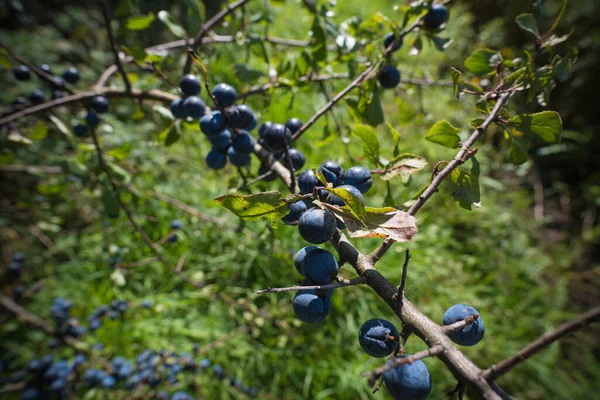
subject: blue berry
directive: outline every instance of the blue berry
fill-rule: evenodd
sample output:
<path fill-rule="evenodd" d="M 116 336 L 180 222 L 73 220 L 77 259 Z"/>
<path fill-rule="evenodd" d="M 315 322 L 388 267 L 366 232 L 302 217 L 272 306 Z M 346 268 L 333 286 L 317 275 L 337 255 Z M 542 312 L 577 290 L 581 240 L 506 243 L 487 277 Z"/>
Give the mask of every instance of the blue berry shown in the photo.
<path fill-rule="evenodd" d="M 381 358 L 386 357 L 393 353 L 397 348 L 399 344 L 398 337 L 398 332 L 395 326 L 385 319 L 372 319 L 365 322 L 361 327 L 358 334 L 359 343 L 364 351 L 368 354 L 373 357 Z M 390 337 L 394 337 L 393 341 Z"/>
<path fill-rule="evenodd" d="M 395 67 L 391 65 L 385 65 L 379 72 L 377 77 L 379 82 L 383 88 L 393 88 L 399 85 L 400 79 L 400 71 Z"/>
<path fill-rule="evenodd" d="M 320 185 L 320 183 L 312 170 L 306 170 L 299 175 L 298 179 L 298 183 L 300 190 L 301 194 L 308 194 L 313 192 L 314 188 Z"/>
<path fill-rule="evenodd" d="M 432 30 L 438 29 L 440 26 L 448 20 L 448 9 L 443 5 L 439 4 L 437 5 L 433 5 L 432 7 L 423 18 L 423 23 L 426 28 Z"/>
<path fill-rule="evenodd" d="M 303 267 L 302 268 L 302 263 L 306 255 L 307 254 L 312 251 L 319 248 L 318 246 L 314 246 L 310 245 L 312 246 L 306 246 L 299 250 L 296 254 L 294 258 L 294 264 L 296 269 L 300 275 L 304 276 Z"/>
<path fill-rule="evenodd" d="M 260 138 L 264 138 L 265 133 L 273 124 L 272 122 L 268 121 L 267 121 L 260 125 L 258 132 L 260 137 Z"/>
<path fill-rule="evenodd" d="M 87 136 L 88 131 L 86 125 L 78 123 L 73 127 L 73 131 L 75 135 L 79 137 L 83 137 Z"/>
<path fill-rule="evenodd" d="M 235 151 L 236 150 L 232 147 L 231 147 L 227 150 L 227 154 L 230 162 L 235 166 L 241 167 L 250 165 L 251 161 L 251 155 L 247 154 L 241 154 Z"/>
<path fill-rule="evenodd" d="M 298 225 L 299 232 L 302 238 L 312 244 L 319 244 L 324 243 L 333 238 L 336 231 L 336 217 L 329 211 L 316 208 L 312 208 L 303 213 L 299 220 Z"/>
<path fill-rule="evenodd" d="M 249 154 L 253 152 L 255 141 L 253 137 L 249 133 L 245 132 L 242 132 L 232 139 L 232 146 L 236 153 L 243 154 Z"/>
<path fill-rule="evenodd" d="M 71 67 L 64 71 L 62 76 L 65 81 L 71 84 L 75 84 L 79 81 L 80 75 L 78 69 L 74 67 Z"/>
<path fill-rule="evenodd" d="M 311 284 L 318 285 L 325 285 L 331 283 L 333 277 L 338 273 L 339 267 L 337 261 L 332 253 L 324 249 L 318 248 L 307 253 L 303 259 L 302 264 L 302 270 L 305 277 Z"/>
<path fill-rule="evenodd" d="M 225 119 L 220 111 L 212 111 L 211 113 L 203 116 L 200 120 L 200 127 L 202 132 L 208 136 L 215 135 L 222 131 L 225 127 Z"/>
<path fill-rule="evenodd" d="M 373 182 L 370 171 L 368 169 L 361 166 L 354 166 L 345 171 L 341 178 L 341 185 L 350 185 L 355 187 L 362 193 L 366 193 L 372 186 Z"/>
<path fill-rule="evenodd" d="M 107 98 L 103 96 L 95 96 L 92 101 L 92 108 L 99 114 L 106 112 L 108 109 L 109 103 Z"/>
<path fill-rule="evenodd" d="M 185 118 L 186 115 L 183 106 L 183 100 L 181 99 L 176 99 L 171 102 L 170 107 L 171 112 L 175 118 L 180 119 Z"/>
<path fill-rule="evenodd" d="M 200 98 L 196 96 L 190 96 L 183 100 L 183 107 L 185 115 L 193 119 L 200 119 L 205 113 L 206 107 L 204 101 Z"/>
<path fill-rule="evenodd" d="M 51 67 L 47 64 L 43 64 L 38 67 L 38 68 L 44 72 L 51 75 L 52 73 Z"/>
<path fill-rule="evenodd" d="M 185 96 L 193 96 L 199 94 L 201 90 L 201 84 L 200 79 L 196 76 L 191 74 L 187 74 L 182 77 L 179 83 L 180 88 Z"/>
<path fill-rule="evenodd" d="M 398 36 L 397 39 L 394 32 L 389 32 L 384 38 L 384 49 L 387 49 L 395 40 L 395 44 L 391 50 L 393 52 L 398 50 L 402 47 L 403 41 L 403 40 L 402 36 Z"/>
<path fill-rule="evenodd" d="M 237 129 L 241 129 L 249 131 L 255 128 L 257 124 L 257 119 L 254 113 L 250 107 L 246 105 L 243 104 L 227 109 L 227 119 L 229 124 L 233 127 Z"/>
<path fill-rule="evenodd" d="M 19 65 L 13 69 L 13 74 L 15 78 L 16 79 L 20 81 L 25 81 L 30 79 L 31 75 L 30 70 L 27 66 L 23 65 Z"/>
<path fill-rule="evenodd" d="M 323 321 L 329 314 L 331 307 L 331 295 L 328 293 L 319 295 L 317 291 L 308 289 L 299 291 L 296 294 L 293 301 L 293 311 L 297 318 L 302 321 L 308 323 L 317 323 Z"/>
<path fill-rule="evenodd" d="M 300 151 L 296 149 L 291 148 L 288 150 L 294 171 L 301 170 L 304 165 L 306 160 L 304 154 Z M 288 167 L 287 160 L 287 155 L 288 154 L 284 153 L 282 160 L 286 168 Z"/>
<path fill-rule="evenodd" d="M 232 141 L 231 139 L 232 135 L 229 130 L 226 129 L 215 135 L 207 137 L 211 143 L 213 148 L 216 149 L 223 150 L 229 147 Z"/>
<path fill-rule="evenodd" d="M 85 117 L 86 123 L 89 127 L 95 127 L 99 124 L 100 120 L 100 118 L 96 112 L 92 110 L 90 110 Z"/>
<path fill-rule="evenodd" d="M 234 104 L 237 97 L 237 93 L 233 87 L 227 84 L 223 83 L 219 83 L 213 88 L 212 93 L 217 103 L 217 105 L 223 108 L 229 107 Z"/>
<path fill-rule="evenodd" d="M 335 187 L 337 184 L 338 178 L 340 178 L 344 171 L 342 167 L 337 163 L 333 161 L 326 161 L 319 167 L 318 171 L 322 173 L 325 177 L 326 181 L 332 183 Z"/>
<path fill-rule="evenodd" d="M 278 152 L 282 152 L 286 150 L 292 143 L 292 135 L 289 129 L 285 125 L 279 124 L 271 124 L 265 131 L 264 135 L 265 145 L 273 151 Z"/>
<path fill-rule="evenodd" d="M 287 224 L 296 224 L 301 216 L 307 209 L 307 207 L 304 201 L 299 201 L 289 205 L 290 213 L 283 217 L 282 221 Z"/>
<path fill-rule="evenodd" d="M 328 193 L 328 195 L 326 199 L 326 202 L 330 204 L 340 206 L 340 207 L 345 205 L 345 203 L 341 198 L 334 194 L 330 193 Z M 353 186 L 349 185 L 341 185 L 336 188 L 341 188 L 345 189 L 360 199 L 363 204 L 364 204 L 364 200 L 362 195 L 360 191 L 358 189 Z"/>
<path fill-rule="evenodd" d="M 460 345 L 467 346 L 471 346 L 475 345 L 481 341 L 485 333 L 485 329 L 483 320 L 481 316 L 472 323 L 459 331 L 448 334 L 449 338 L 454 342 Z M 480 313 L 476 309 L 470 306 L 462 304 L 456 304 L 449 308 L 445 313 L 443 319 L 443 325 L 449 325 L 461 321 L 471 315 Z"/>
<path fill-rule="evenodd" d="M 225 154 L 221 150 L 217 149 L 213 149 L 207 154 L 206 159 L 207 166 L 212 169 L 217 170 L 224 168 L 227 162 L 227 158 Z"/>
<path fill-rule="evenodd" d="M 30 93 L 29 97 L 29 101 L 34 104 L 39 104 L 43 103 L 45 99 L 45 95 L 43 91 L 39 89 L 37 89 Z"/>
<path fill-rule="evenodd" d="M 176 219 L 171 222 L 171 229 L 182 229 L 183 227 L 183 222 L 180 220 Z"/>
<path fill-rule="evenodd" d="M 400 365 L 391 369 L 384 373 L 384 381 L 386 388 L 391 396 L 396 400 L 403 400 L 407 399 L 418 400 L 424 400 L 428 397 L 432 387 L 431 376 L 427 367 L 422 360 L 418 360 L 412 363 Z M 408 357 L 410 355 L 404 355 L 400 358 Z"/>
<path fill-rule="evenodd" d="M 291 118 L 286 121 L 285 125 L 290 131 L 292 135 L 294 134 L 302 127 L 303 123 L 297 118 Z"/>

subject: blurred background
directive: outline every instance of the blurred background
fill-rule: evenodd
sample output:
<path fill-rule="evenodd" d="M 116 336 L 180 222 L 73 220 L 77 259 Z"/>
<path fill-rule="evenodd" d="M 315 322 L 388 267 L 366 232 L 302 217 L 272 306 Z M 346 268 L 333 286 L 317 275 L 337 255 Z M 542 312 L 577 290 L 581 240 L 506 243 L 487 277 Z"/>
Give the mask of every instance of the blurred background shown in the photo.
<path fill-rule="evenodd" d="M 275 229 L 263 221 L 243 223 L 212 200 L 243 184 L 235 168 L 216 172 L 208 169 L 203 160 L 210 147 L 195 125 L 186 125 L 178 142 L 166 147 L 161 138 L 166 123 L 151 106 L 115 98 L 99 129 L 105 151 L 130 189 L 121 196 L 134 211 L 135 219 L 155 242 L 169 235 L 173 219 L 184 223 L 175 241 L 166 241 L 160 249 L 173 264 L 185 253 L 182 272 L 203 285 L 196 290 L 157 262 L 122 212 L 114 219 L 102 197 L 106 185 L 89 140 L 70 139 L 49 121 L 47 134 L 31 141 L 17 140 L 4 129 L 0 132 L 0 229 L 3 295 L 50 322 L 53 299 L 63 297 L 72 301 L 71 314 L 85 326 L 92 311 L 115 300 L 128 302 L 129 311 L 81 337 L 86 345 L 103 347 L 88 358 L 91 366 L 119 355 L 132 360 L 144 350 L 194 353 L 224 367 L 225 374 L 257 389 L 259 399 L 351 399 L 388 398 L 384 388 L 374 396 L 360 373 L 382 365 L 362 352 L 356 338 L 360 325 L 369 318 L 380 317 L 401 324 L 367 286 L 336 290 L 330 315 L 323 324 L 305 325 L 293 317 L 292 293 L 255 295 L 256 289 L 294 285 L 301 281 L 293 266 L 293 255 L 306 244 L 293 227 L 281 225 Z M 580 53 L 568 79 L 553 91 L 548 105 L 513 103 L 513 110 L 532 112 L 548 109 L 560 112 L 564 129 L 562 143 L 546 146 L 530 145 L 528 162 L 518 165 L 511 164 L 501 130 L 490 129 L 480 145 L 482 207 L 468 212 L 443 194 L 435 195 L 418 216 L 419 233 L 409 247 L 412 253 L 406 295 L 436 322 L 452 304 L 467 303 L 480 311 L 487 330 L 481 345 L 461 349 L 482 368 L 511 355 L 543 333 L 597 304 L 600 284 L 600 229 L 597 222 L 600 203 L 600 148 L 597 65 L 600 61 L 600 2 L 585 0 L 570 3 L 556 32 L 573 35 L 556 49 L 563 54 L 575 46 Z M 59 73 L 74 65 L 81 73 L 78 90 L 90 87 L 113 61 L 99 8 L 86 1 L 13 0 L 0 3 L 0 42 L 37 65 L 46 63 Z M 463 61 L 477 48 L 494 48 L 513 55 L 532 47 L 531 38 L 514 23 L 515 16 L 530 11 L 530 2 L 512 0 L 451 1 L 449 22 L 442 36 L 455 40 L 443 54 L 426 41 L 419 55 L 408 55 L 416 36 L 409 36 L 395 58 L 404 78 L 450 80 L 450 66 L 464 71 Z M 365 198 L 366 205 L 381 206 L 391 199 L 399 209 L 428 181 L 434 164 L 454 156 L 454 151 L 423 140 L 426 132 L 437 121 L 445 118 L 467 135 L 476 112 L 473 98 L 456 101 L 448 87 L 404 85 L 381 95 L 385 117 L 401 134 L 400 150 L 427 158 L 429 166 L 406 182 L 394 179 L 386 201 L 387 183 L 379 180 Z M 600 388 L 598 328 L 596 324 L 560 341 L 499 380 L 499 384 L 517 399 L 592 399 Z M 281 50 L 273 44 L 241 41 L 203 46 L 199 53 L 213 83 L 228 82 L 241 92 L 267 81 L 270 68 L 278 69 L 287 62 L 300 63 L 302 49 Z M 130 52 L 178 38 L 157 18 L 147 30 L 127 30 L 128 18 L 166 10 L 192 36 L 199 21 L 188 16 L 197 3 L 205 20 L 221 9 L 221 1 L 127 1 L 112 2 L 117 39 Z M 347 167 L 357 164 L 372 168 L 357 139 L 351 136 L 352 116 L 343 104 L 309 130 L 296 145 L 307 157 L 307 169 L 332 159 Z M 249 32 L 306 41 L 313 19 L 310 1 L 256 1 L 235 16 L 251 21 L 245 29 Z M 262 121 L 283 122 L 293 116 L 305 121 L 327 102 L 321 89 L 333 95 L 344 87 L 347 81 L 333 81 L 272 92 L 246 99 Z M 56 346 L 48 335 L 0 311 L 0 358 L 11 362 L 1 374 L 5 378 L 44 353 L 71 360 L 75 352 L 68 346 Z M 377 47 L 390 28 L 376 13 L 401 23 L 403 17 L 393 6 L 402 2 L 345 0 L 330 8 L 332 22 L 377 21 L 380 28 L 365 39 Z M 182 389 L 208 399 L 244 398 L 244 393 L 210 373 L 182 376 L 164 389 L 170 393 Z M 0 70 L 2 113 L 9 111 L 11 101 L 41 86 L 37 80 L 16 83 L 10 69 L 17 63 L 3 51 Z M 444 399 L 456 382 L 440 361 L 427 359 L 433 382 L 432 399 Z M 377 266 L 392 283 L 400 280 L 404 247 L 397 244 Z M 131 64 L 127 69 L 134 87 L 175 92 L 156 77 Z M 161 61 L 161 69 L 177 83 L 186 54 L 180 48 Z M 68 126 L 85 115 L 83 108 L 57 109 L 54 117 Z M 554 22 L 563 1 L 542 1 L 546 29 Z M 7 271 L 15 252 L 26 254 L 19 278 L 9 277 Z M 240 30 L 239 18 L 214 30 L 226 35 Z M 25 136 L 36 127 L 37 120 L 29 117 L 17 125 Z M 371 251 L 379 241 L 366 239 L 353 241 L 361 251 Z M 255 184 L 252 191 L 285 189 L 279 182 Z M 411 338 L 406 349 L 412 354 L 425 347 L 417 338 Z M 377 129 L 381 142 L 393 146 L 384 126 Z M 336 58 L 329 70 L 344 71 L 347 63 Z M 60 171 L 41 168 L 13 169 L 11 165 L 60 167 Z M 117 74 L 108 83 L 120 87 L 122 82 Z M 192 215 L 172 198 L 194 208 Z M 344 266 L 341 274 L 353 278 L 353 271 Z M 129 398 L 127 392 L 112 392 L 117 398 Z M 19 398 L 17 393 L 4 393 L 1 398 Z M 255 175 L 259 164 L 254 160 L 250 171 Z M 90 397 L 107 395 L 101 391 L 85 395 Z"/>

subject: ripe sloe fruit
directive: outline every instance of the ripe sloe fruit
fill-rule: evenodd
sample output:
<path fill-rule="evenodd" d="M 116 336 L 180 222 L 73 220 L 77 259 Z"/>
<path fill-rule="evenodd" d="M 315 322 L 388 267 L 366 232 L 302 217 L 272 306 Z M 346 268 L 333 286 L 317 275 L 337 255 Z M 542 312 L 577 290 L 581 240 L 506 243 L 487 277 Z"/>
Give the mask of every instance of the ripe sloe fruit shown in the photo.
<path fill-rule="evenodd" d="M 336 217 L 329 211 L 316 208 L 312 208 L 303 213 L 299 220 L 298 225 L 299 232 L 302 238 L 312 244 L 318 244 L 325 243 L 333 237 L 336 231 Z"/>
<path fill-rule="evenodd" d="M 459 331 L 448 334 L 449 338 L 454 342 L 460 345 L 467 346 L 472 346 L 480 342 L 484 336 L 485 330 L 483 319 L 480 317 L 471 324 Z M 470 306 L 462 304 L 456 304 L 449 308 L 445 313 L 443 319 L 443 325 L 450 325 L 456 322 L 461 321 L 471 315 L 480 313 L 476 309 Z"/>
<path fill-rule="evenodd" d="M 384 381 L 386 388 L 391 396 L 396 400 L 424 400 L 428 397 L 432 387 L 431 376 L 426 364 L 422 360 L 418 360 L 410 364 L 405 364 L 395 367 L 384 373 Z M 410 355 L 404 355 L 400 358 L 408 357 Z"/>
<path fill-rule="evenodd" d="M 398 332 L 395 326 L 390 322 L 384 319 L 372 319 L 365 322 L 361 327 L 358 334 L 359 343 L 364 351 L 369 355 L 373 357 L 380 358 L 386 357 L 393 353 L 397 348 L 399 344 L 398 337 Z M 394 340 L 389 339 L 390 336 L 394 336 Z"/>

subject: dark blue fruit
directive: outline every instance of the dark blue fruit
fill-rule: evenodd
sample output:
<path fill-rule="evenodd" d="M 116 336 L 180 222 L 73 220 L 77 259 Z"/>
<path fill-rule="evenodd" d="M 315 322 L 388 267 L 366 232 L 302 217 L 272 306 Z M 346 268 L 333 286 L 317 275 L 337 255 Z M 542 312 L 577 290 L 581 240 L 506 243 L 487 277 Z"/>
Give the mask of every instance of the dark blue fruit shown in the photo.
<path fill-rule="evenodd" d="M 286 120 L 285 126 L 289 129 L 293 136 L 302 126 L 304 124 L 297 118 L 292 118 L 287 121 Z"/>
<path fill-rule="evenodd" d="M 10 104 L 14 107 L 19 107 L 19 108 L 26 105 L 28 100 L 21 96 L 18 97 Z"/>
<path fill-rule="evenodd" d="M 80 137 L 84 137 L 87 135 L 88 131 L 87 126 L 82 124 L 78 124 L 74 126 L 73 131 L 76 136 Z"/>
<path fill-rule="evenodd" d="M 183 100 L 181 99 L 176 99 L 172 101 L 170 105 L 170 109 L 174 117 L 179 119 L 184 118 L 185 118 L 185 113 L 183 107 Z"/>
<path fill-rule="evenodd" d="M 202 132 L 208 136 L 215 135 L 222 131 L 225 127 L 225 119 L 221 112 L 217 110 L 218 111 L 213 111 L 209 114 L 204 115 L 200 120 L 200 127 Z"/>
<path fill-rule="evenodd" d="M 247 154 L 241 154 L 235 151 L 236 150 L 232 147 L 231 147 L 227 150 L 227 154 L 230 162 L 235 166 L 241 167 L 250 165 L 251 159 L 251 155 Z"/>
<path fill-rule="evenodd" d="M 378 76 L 378 80 L 383 88 L 394 88 L 399 84 L 400 80 L 400 71 L 395 67 L 391 65 L 386 65 L 379 71 Z"/>
<path fill-rule="evenodd" d="M 62 78 L 58 77 L 53 77 L 52 80 L 51 85 L 51 89 L 54 91 L 63 89 L 65 85 L 65 81 Z"/>
<path fill-rule="evenodd" d="M 296 293 L 293 302 L 293 311 L 297 318 L 302 321 L 308 323 L 317 323 L 323 321 L 329 313 L 331 308 L 331 296 L 327 294 L 319 296 L 315 290 L 301 290 Z"/>
<path fill-rule="evenodd" d="M 13 261 L 19 263 L 21 263 L 25 261 L 25 255 L 22 253 L 18 252 L 13 255 Z"/>
<path fill-rule="evenodd" d="M 38 67 L 38 68 L 44 72 L 51 75 L 52 73 L 51 67 L 47 64 L 43 64 Z"/>
<path fill-rule="evenodd" d="M 261 164 L 258 171 L 258 175 L 261 176 L 265 174 L 270 171 L 269 167 L 266 166 Z M 262 179 L 267 182 L 273 181 L 277 179 L 277 175 L 275 173 L 271 173 Z"/>
<path fill-rule="evenodd" d="M 243 154 L 249 154 L 253 152 L 254 148 L 255 141 L 253 137 L 248 133 L 243 131 L 233 138 L 232 142 L 232 146 L 236 153 Z"/>
<path fill-rule="evenodd" d="M 265 121 L 267 122 L 262 123 L 258 130 L 259 136 L 260 138 L 264 138 L 266 131 L 273 123 L 269 121 Z"/>
<path fill-rule="evenodd" d="M 189 96 L 183 100 L 183 107 L 185 115 L 193 119 L 200 119 L 205 113 L 205 109 L 206 107 L 204 101 L 200 98 L 196 96 Z"/>
<path fill-rule="evenodd" d="M 318 171 L 322 173 L 325 177 L 326 181 L 332 183 L 335 187 L 337 184 L 338 178 L 340 178 L 344 171 L 340 165 L 333 161 L 326 161 L 319 167 Z"/>
<path fill-rule="evenodd" d="M 300 151 L 296 149 L 291 148 L 288 150 L 294 171 L 301 170 L 304 165 L 306 160 L 304 154 Z M 283 160 L 284 165 L 287 169 L 288 166 L 287 159 L 287 154 L 284 153 L 282 160 Z"/>
<path fill-rule="evenodd" d="M 480 342 L 484 336 L 485 330 L 483 319 L 480 317 L 471 324 L 459 331 L 448 334 L 449 338 L 454 342 L 460 345 L 467 346 L 472 346 Z M 461 321 L 471 315 L 480 313 L 476 309 L 470 306 L 462 304 L 457 304 L 449 308 L 445 313 L 443 319 L 443 325 L 449 325 Z"/>
<path fill-rule="evenodd" d="M 65 93 L 63 91 L 59 90 L 53 90 L 51 96 L 51 97 L 53 100 L 56 99 L 61 98 L 65 96 Z"/>
<path fill-rule="evenodd" d="M 201 90 L 201 84 L 200 79 L 196 76 L 191 74 L 187 74 L 182 77 L 179 83 L 180 88 L 185 96 L 190 96 L 197 95 Z"/>
<path fill-rule="evenodd" d="M 431 375 L 425 363 L 420 359 L 410 364 L 404 364 L 393 368 L 384 373 L 384 382 L 387 389 L 392 398 L 396 400 L 425 400 L 428 396 L 432 388 Z M 408 357 L 410 355 L 404 355 L 400 358 Z"/>
<path fill-rule="evenodd" d="M 206 159 L 207 166 L 212 169 L 217 170 L 224 168 L 227 162 L 227 158 L 225 154 L 221 150 L 217 149 L 213 149 L 207 154 Z"/>
<path fill-rule="evenodd" d="M 298 225 L 299 232 L 302 238 L 312 244 L 318 244 L 325 243 L 333 237 L 336 231 L 336 217 L 329 211 L 316 208 L 312 208 L 303 213 L 299 220 Z"/>
<path fill-rule="evenodd" d="M 394 32 L 389 32 L 384 38 L 384 48 L 386 49 L 395 42 L 395 43 L 391 50 L 393 52 L 398 50 L 402 47 L 403 41 L 402 35 L 397 37 L 396 36 Z"/>
<path fill-rule="evenodd" d="M 109 103 L 107 98 L 103 96 L 95 96 L 92 101 L 92 107 L 96 112 L 100 114 L 106 112 L 108 109 Z"/>
<path fill-rule="evenodd" d="M 307 194 L 312 193 L 314 188 L 320 185 L 320 183 L 312 170 L 306 170 L 299 175 L 298 179 L 298 183 L 300 190 L 301 194 Z"/>
<path fill-rule="evenodd" d="M 45 99 L 45 95 L 43 91 L 39 89 L 37 89 L 30 93 L 29 97 L 29 101 L 34 104 L 39 104 L 43 103 Z"/>
<path fill-rule="evenodd" d="M 217 105 L 223 108 L 229 107 L 234 104 L 237 97 L 237 93 L 233 87 L 227 84 L 223 83 L 218 83 L 213 89 L 212 93 L 217 103 Z"/>
<path fill-rule="evenodd" d="M 365 322 L 360 328 L 358 336 L 359 342 L 363 350 L 370 356 L 380 358 L 386 357 L 393 353 L 397 348 L 399 344 L 398 337 L 398 332 L 395 326 L 390 322 L 384 319 L 372 319 Z"/>
<path fill-rule="evenodd" d="M 296 269 L 300 275 L 304 276 L 303 267 L 302 268 L 302 263 L 306 255 L 310 252 L 320 248 L 317 246 L 305 246 L 297 252 L 294 258 L 294 265 Z"/>
<path fill-rule="evenodd" d="M 364 167 L 360 166 L 354 166 L 345 171 L 341 178 L 341 184 L 346 185 L 350 185 L 355 187 L 362 193 L 366 193 L 372 186 L 373 182 L 370 171 Z"/>
<path fill-rule="evenodd" d="M 345 205 L 345 202 L 339 197 L 334 194 L 329 193 L 329 195 L 326 199 L 326 202 L 330 204 L 340 206 L 340 207 Z M 363 203 L 364 205 L 364 200 L 362 195 L 360 191 L 356 188 L 354 186 L 348 185 L 341 185 L 336 188 L 341 188 L 345 189 L 360 199 Z"/>
<path fill-rule="evenodd" d="M 31 76 L 30 70 L 27 66 L 23 65 L 19 65 L 13 69 L 13 74 L 16 80 L 22 81 L 29 80 Z"/>
<path fill-rule="evenodd" d="M 231 143 L 231 138 L 232 136 L 230 131 L 226 129 L 215 135 L 207 137 L 215 149 L 226 149 Z"/>
<path fill-rule="evenodd" d="M 432 30 L 437 29 L 444 23 L 448 20 L 448 12 L 447 8 L 443 5 L 433 5 L 432 7 L 423 18 L 423 23 L 426 28 Z"/>
<path fill-rule="evenodd" d="M 304 258 L 302 264 L 302 270 L 305 277 L 311 284 L 318 285 L 325 285 L 331 283 L 333 277 L 338 273 L 339 267 L 337 261 L 332 253 L 324 249 L 318 248 L 307 253 Z"/>
<path fill-rule="evenodd" d="M 88 112 L 85 118 L 87 125 L 92 128 L 98 125 L 100 121 L 100 119 L 96 112 L 92 110 Z"/>
<path fill-rule="evenodd" d="M 303 201 L 299 201 L 289 205 L 290 213 L 283 217 L 282 221 L 287 224 L 296 224 L 301 216 L 307 209 L 306 205 Z"/>
<path fill-rule="evenodd" d="M 257 124 L 257 120 L 256 116 L 250 107 L 246 105 L 242 104 L 235 107 L 229 108 L 226 112 L 228 122 L 232 127 L 249 131 L 255 128 Z"/>
<path fill-rule="evenodd" d="M 176 220 L 178 219 L 171 221 L 171 229 L 182 229 L 183 227 L 183 222 L 180 220 Z"/>
<path fill-rule="evenodd" d="M 65 81 L 71 84 L 76 84 L 78 81 L 80 77 L 78 69 L 74 67 L 71 67 L 64 71 L 62 76 Z"/>
<path fill-rule="evenodd" d="M 264 138 L 266 146 L 273 151 L 278 152 L 282 152 L 291 145 L 292 141 L 292 134 L 288 128 L 281 124 L 273 124 L 265 130 Z"/>

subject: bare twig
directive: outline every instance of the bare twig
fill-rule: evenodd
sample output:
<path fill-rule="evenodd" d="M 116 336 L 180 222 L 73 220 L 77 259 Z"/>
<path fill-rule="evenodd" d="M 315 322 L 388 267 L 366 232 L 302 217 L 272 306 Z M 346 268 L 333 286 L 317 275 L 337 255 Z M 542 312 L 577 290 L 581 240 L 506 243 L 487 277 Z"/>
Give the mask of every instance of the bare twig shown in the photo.
<path fill-rule="evenodd" d="M 104 19 L 106 28 L 112 51 L 114 55 L 116 64 L 119 71 L 121 75 L 127 92 L 130 93 L 132 88 L 131 84 L 128 78 L 121 59 L 120 54 L 119 46 L 114 35 L 112 31 L 111 22 L 111 12 L 108 0 L 103 0 L 102 8 L 102 12 Z"/>
<path fill-rule="evenodd" d="M 462 320 L 452 324 L 443 326 L 443 329 L 446 334 L 448 334 L 460 331 L 465 328 L 465 327 L 474 323 L 480 316 L 477 314 L 472 314 Z"/>
<path fill-rule="evenodd" d="M 133 268 L 153 263 L 158 261 L 159 260 L 155 257 L 152 257 L 148 258 L 132 262 L 118 265 L 121 268 Z"/>
<path fill-rule="evenodd" d="M 187 256 L 187 253 L 182 253 L 178 261 L 176 266 L 176 270 L 177 272 L 181 272 Z"/>
<path fill-rule="evenodd" d="M 349 286 L 353 286 L 365 283 L 365 279 L 360 276 L 349 280 L 344 280 L 340 282 L 326 285 L 304 286 L 295 286 L 280 288 L 268 288 L 260 290 L 256 292 L 257 294 L 270 293 L 276 293 L 292 291 L 307 290 L 323 290 L 336 289 Z"/>
<path fill-rule="evenodd" d="M 149 196 L 172 205 L 185 212 L 186 213 L 198 218 L 203 221 L 212 223 L 217 225 L 224 226 L 230 225 L 228 222 L 222 219 L 203 213 L 196 209 L 184 203 L 179 200 L 163 194 L 153 191 L 149 191 L 145 193 Z"/>
<path fill-rule="evenodd" d="M 15 172 L 23 172 L 31 174 L 37 174 L 41 173 L 48 174 L 59 174 L 63 173 L 62 167 L 58 166 L 49 166 L 27 165 L 13 165 L 10 164 L 6 165 L 0 166 L 0 171 Z"/>
<path fill-rule="evenodd" d="M 396 367 L 407 364 L 411 364 L 417 361 L 427 357 L 433 357 L 438 355 L 444 352 L 443 346 L 439 345 L 435 345 L 425 350 L 421 351 L 409 356 L 396 358 L 391 359 L 386 365 L 371 371 L 365 372 L 360 375 L 368 377 L 372 385 L 375 380 L 386 372 Z"/>
<path fill-rule="evenodd" d="M 482 372 L 482 376 L 487 380 L 492 381 L 503 375 L 511 370 L 519 364 L 549 346 L 556 341 L 570 333 L 580 329 L 592 322 L 600 319 L 600 305 L 586 312 L 576 318 L 560 326 L 553 331 L 543 335 L 528 345 L 516 354 L 494 365 Z"/>
<path fill-rule="evenodd" d="M 405 288 L 407 276 L 407 272 L 410 258 L 410 252 L 408 248 L 405 251 L 405 258 L 402 269 L 402 273 L 400 285 L 398 286 L 398 290 L 396 296 L 396 308 L 397 312 L 401 314 Z"/>

